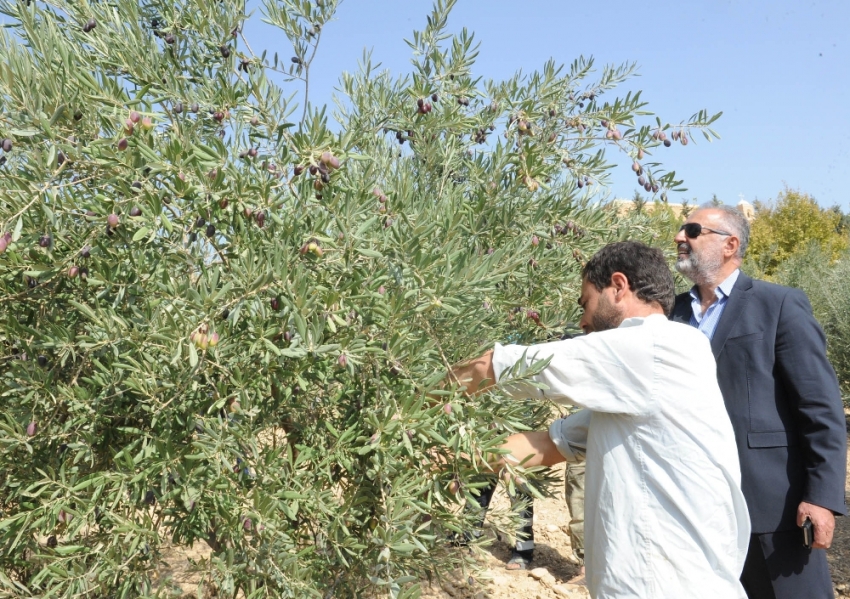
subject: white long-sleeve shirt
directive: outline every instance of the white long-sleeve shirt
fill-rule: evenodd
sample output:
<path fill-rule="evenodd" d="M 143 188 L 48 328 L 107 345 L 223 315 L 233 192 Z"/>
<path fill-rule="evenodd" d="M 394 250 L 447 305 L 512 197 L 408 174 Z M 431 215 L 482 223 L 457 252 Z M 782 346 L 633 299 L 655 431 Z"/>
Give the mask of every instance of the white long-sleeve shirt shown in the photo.
<path fill-rule="evenodd" d="M 525 355 L 527 363 L 551 357 L 550 365 L 532 379 L 549 387 L 542 391 L 521 383 L 501 383 L 510 394 L 520 397 L 544 396 L 558 402 L 577 405 L 593 411 L 587 437 L 585 503 L 585 557 L 589 591 L 593 598 L 745 599 L 746 595 L 739 581 L 748 546 L 751 525 L 740 485 L 740 467 L 733 431 L 716 378 L 716 364 L 707 338 L 695 328 L 668 321 L 662 314 L 625 320 L 618 328 L 573 339 L 530 346 L 496 345 L 492 362 L 498 379 Z"/>

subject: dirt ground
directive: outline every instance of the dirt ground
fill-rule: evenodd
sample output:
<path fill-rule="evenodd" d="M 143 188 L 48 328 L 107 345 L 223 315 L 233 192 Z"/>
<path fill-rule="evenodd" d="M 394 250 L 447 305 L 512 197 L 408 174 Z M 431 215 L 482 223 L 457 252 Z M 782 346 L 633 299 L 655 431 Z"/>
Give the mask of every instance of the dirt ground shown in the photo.
<path fill-rule="evenodd" d="M 514 599 L 518 597 L 539 599 L 560 598 L 589 598 L 586 588 L 566 583 L 578 573 L 578 567 L 570 559 L 571 551 L 567 525 L 569 517 L 562 491 L 557 498 L 535 502 L 535 518 L 534 527 L 536 548 L 534 560 L 529 571 L 506 571 L 504 565 L 510 556 L 510 549 L 503 543 L 496 541 L 482 561 L 490 582 L 469 585 L 462 580 L 455 580 L 448 584 L 425 586 L 423 597 L 427 599 Z M 837 518 L 833 544 L 827 554 L 837 598 L 850 598 L 850 516 Z M 497 495 L 493 502 L 507 502 L 506 497 Z M 845 490 L 850 504 L 850 478 Z M 847 454 L 848 470 L 850 470 L 850 453 Z M 850 414 L 848 414 L 848 430 L 850 430 Z"/>
<path fill-rule="evenodd" d="M 534 529 L 536 548 L 533 562 L 528 571 L 507 571 L 504 566 L 511 553 L 505 542 L 495 541 L 482 556 L 483 575 L 471 583 L 459 574 L 442 583 L 423 583 L 423 599 L 514 599 L 518 597 L 534 599 L 589 598 L 586 588 L 567 583 L 579 572 L 579 566 L 573 562 L 567 526 L 569 517 L 562 490 L 556 498 L 536 501 Z M 837 597 L 850 599 L 850 517 L 838 518 L 834 540 L 828 556 Z M 168 566 L 158 573 L 160 577 L 172 576 L 172 581 L 181 588 L 186 599 L 195 596 L 198 576 L 190 572 L 186 553 L 174 553 L 168 556 Z M 492 507 L 507 506 L 507 497 L 498 490 Z M 845 490 L 850 500 L 850 483 Z M 196 551 L 194 557 L 200 556 L 204 552 Z M 850 469 L 850 454 L 848 454 L 848 469 Z M 487 534 L 491 534 L 485 524 Z"/>

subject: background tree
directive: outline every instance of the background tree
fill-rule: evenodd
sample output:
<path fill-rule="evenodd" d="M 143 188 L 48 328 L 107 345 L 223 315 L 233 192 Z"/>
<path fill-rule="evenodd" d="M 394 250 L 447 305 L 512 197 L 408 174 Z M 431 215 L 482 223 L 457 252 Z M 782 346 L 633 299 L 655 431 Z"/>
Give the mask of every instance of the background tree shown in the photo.
<path fill-rule="evenodd" d="M 328 128 L 326 108 L 289 103 L 297 79 L 308 86 L 310 62 L 337 2 L 267 1 L 264 16 L 294 43 L 291 60 L 254 54 L 241 32 L 246 13 L 243 1 L 0 2 L 6 24 L 0 33 L 0 306 L 0 593 L 17 597 L 130 597 L 168 594 L 168 586 L 151 583 L 165 544 L 189 545 L 200 539 L 212 548 L 201 591 L 258 597 L 416 595 L 418 578 L 469 564 L 469 555 L 446 546 L 445 537 L 472 524 L 459 505 L 470 499 L 505 432 L 543 424 L 548 407 L 510 402 L 495 393 L 472 401 L 438 385 L 449 365 L 478 352 L 493 339 L 532 341 L 551 338 L 575 320 L 580 265 L 603 243 L 636 235 L 630 218 L 612 219 L 592 202 L 606 178 L 605 148 L 628 153 L 655 194 L 678 188 L 678 181 L 651 158 L 671 127 L 659 119 L 651 123 L 639 94 L 607 99 L 612 89 L 633 72 L 633 64 L 605 68 L 592 80 L 593 60 L 581 58 L 565 68 L 550 61 L 540 71 L 495 83 L 474 76 L 475 45 L 471 33 L 446 34 L 451 0 L 438 0 L 425 28 L 412 35 L 413 71 L 404 77 L 377 72 L 366 56 L 360 73 L 342 75 L 338 134 Z M 702 112 L 673 128 L 679 140 L 716 119 Z"/>
<path fill-rule="evenodd" d="M 756 218 L 751 224 L 751 237 L 746 266 L 755 273 L 760 273 L 768 278 L 774 275 L 780 264 L 787 260 L 797 252 L 807 250 L 810 243 L 822 250 L 822 255 L 834 261 L 848 246 L 848 235 L 841 230 L 842 214 L 834 210 L 821 208 L 813 198 L 803 192 L 786 188 L 772 205 L 756 203 Z"/>
<path fill-rule="evenodd" d="M 837 373 L 846 406 L 850 401 L 850 296 L 847 292 L 847 283 L 850 279 L 850 256 L 846 251 L 835 261 L 832 256 L 831 247 L 824 248 L 816 244 L 810 244 L 795 252 L 784 262 L 779 265 L 775 277 L 779 283 L 803 289 L 808 295 L 815 315 L 827 335 L 827 349 L 830 360 Z"/>

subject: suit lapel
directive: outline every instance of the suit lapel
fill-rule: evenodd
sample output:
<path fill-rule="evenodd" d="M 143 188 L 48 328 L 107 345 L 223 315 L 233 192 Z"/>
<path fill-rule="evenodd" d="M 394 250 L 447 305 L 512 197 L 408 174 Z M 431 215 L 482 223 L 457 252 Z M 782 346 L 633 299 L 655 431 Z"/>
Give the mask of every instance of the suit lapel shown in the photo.
<path fill-rule="evenodd" d="M 729 297 L 711 341 L 711 345 L 715 358 L 718 358 L 734 326 L 738 321 L 746 306 L 751 297 L 752 279 L 741 271 Z"/>
<path fill-rule="evenodd" d="M 672 313 L 670 317 L 672 321 L 686 324 L 690 324 L 690 320 L 692 315 L 691 298 L 688 291 L 677 296 Z"/>

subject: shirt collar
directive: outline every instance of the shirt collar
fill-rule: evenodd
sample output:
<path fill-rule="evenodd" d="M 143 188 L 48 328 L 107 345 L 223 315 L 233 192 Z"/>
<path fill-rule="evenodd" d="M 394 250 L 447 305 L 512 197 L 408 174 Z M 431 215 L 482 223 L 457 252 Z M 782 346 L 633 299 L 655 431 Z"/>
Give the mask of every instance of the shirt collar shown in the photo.
<path fill-rule="evenodd" d="M 624 319 L 621 323 L 618 328 L 626 328 L 634 326 L 638 326 L 642 325 L 648 321 L 653 320 L 661 320 L 666 321 L 667 317 L 663 314 L 650 314 L 652 315 L 637 317 L 632 317 Z"/>
<path fill-rule="evenodd" d="M 725 297 L 728 298 L 731 294 L 731 292 L 740 274 L 740 269 L 737 269 L 727 277 L 715 290 L 715 294 L 718 300 Z M 691 288 L 690 293 L 692 299 L 699 301 L 700 299 L 698 289 L 696 285 Z"/>

